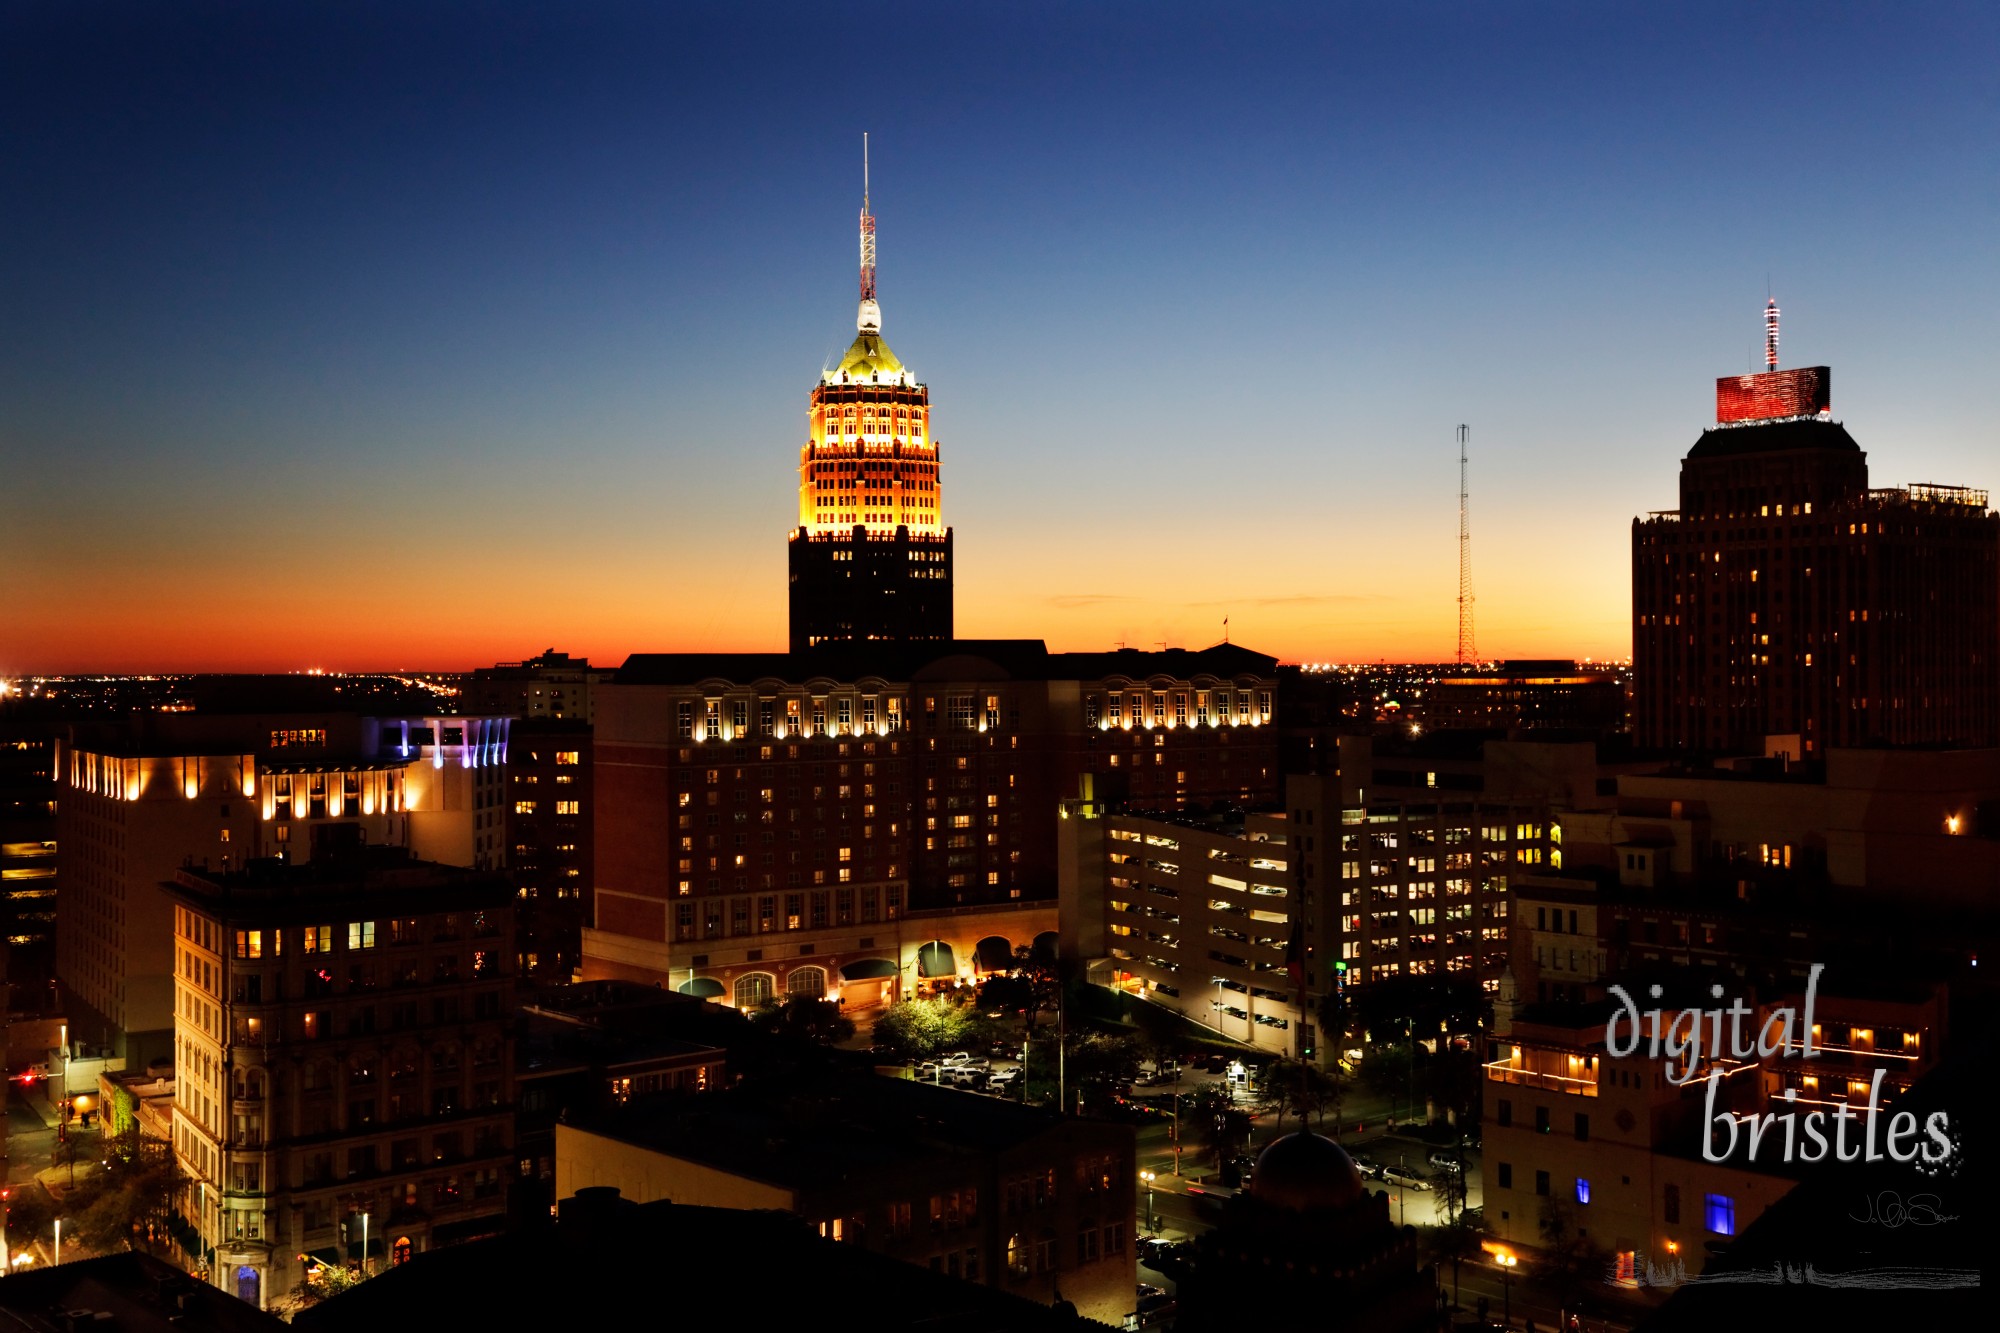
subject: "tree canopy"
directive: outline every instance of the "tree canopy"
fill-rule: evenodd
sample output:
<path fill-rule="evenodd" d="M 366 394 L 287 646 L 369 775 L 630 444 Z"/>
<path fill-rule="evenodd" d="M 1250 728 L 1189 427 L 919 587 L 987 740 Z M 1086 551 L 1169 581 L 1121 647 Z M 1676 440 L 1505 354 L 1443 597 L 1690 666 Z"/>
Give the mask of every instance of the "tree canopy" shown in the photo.
<path fill-rule="evenodd" d="M 889 1048 L 905 1059 L 916 1060 L 931 1058 L 965 1045 L 976 1031 L 972 1013 L 964 1006 L 947 998 L 919 998 L 901 1001 L 875 1021 L 871 1032 L 875 1043 Z"/>

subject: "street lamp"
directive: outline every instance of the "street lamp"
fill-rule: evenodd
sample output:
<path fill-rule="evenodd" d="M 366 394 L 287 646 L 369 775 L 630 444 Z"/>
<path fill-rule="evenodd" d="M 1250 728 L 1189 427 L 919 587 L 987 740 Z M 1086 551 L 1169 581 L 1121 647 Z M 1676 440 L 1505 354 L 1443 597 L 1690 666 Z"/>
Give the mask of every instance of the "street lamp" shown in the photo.
<path fill-rule="evenodd" d="M 1147 1195 L 1147 1228 L 1149 1232 L 1157 1232 L 1157 1225 L 1155 1219 L 1153 1199 L 1153 1183 L 1156 1177 L 1155 1171 L 1147 1170 L 1141 1170 L 1139 1174 L 1142 1180 L 1146 1183 Z"/>
<path fill-rule="evenodd" d="M 1496 1261 L 1502 1269 L 1503 1279 L 1503 1322 L 1511 1328 L 1511 1294 L 1510 1285 L 1511 1271 L 1518 1265 L 1518 1258 L 1510 1252 L 1504 1252 L 1496 1255 Z"/>

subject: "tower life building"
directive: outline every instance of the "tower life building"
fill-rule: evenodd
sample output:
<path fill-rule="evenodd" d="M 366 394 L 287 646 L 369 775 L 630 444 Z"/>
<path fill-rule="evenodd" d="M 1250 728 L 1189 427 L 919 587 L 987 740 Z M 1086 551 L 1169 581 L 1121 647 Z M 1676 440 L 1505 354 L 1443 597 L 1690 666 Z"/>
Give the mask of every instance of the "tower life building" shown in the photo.
<path fill-rule="evenodd" d="M 865 191 L 860 221 L 861 269 L 857 335 L 836 368 L 825 370 L 809 401 L 809 438 L 801 451 L 799 524 L 789 538 L 790 648 L 796 652 L 827 642 L 852 640 L 943 641 L 953 638 L 951 530 L 942 522 L 938 444 L 929 437 L 930 396 L 884 342 L 875 290 L 874 224 Z"/>
<path fill-rule="evenodd" d="M 1681 463 L 1680 508 L 1636 519 L 1633 526 L 1634 732 L 1640 744 L 1698 752 L 1765 750 L 1767 737 L 1797 757 L 1817 757 L 1829 747 L 1878 743 L 1988 745 L 2000 742 L 2000 523 L 1984 490 L 1933 484 L 1870 488 L 1865 452 L 1830 414 L 1829 368 L 1776 369 L 1777 307 L 1767 307 L 1767 373 L 1717 380 L 1717 426 L 1704 432 Z"/>

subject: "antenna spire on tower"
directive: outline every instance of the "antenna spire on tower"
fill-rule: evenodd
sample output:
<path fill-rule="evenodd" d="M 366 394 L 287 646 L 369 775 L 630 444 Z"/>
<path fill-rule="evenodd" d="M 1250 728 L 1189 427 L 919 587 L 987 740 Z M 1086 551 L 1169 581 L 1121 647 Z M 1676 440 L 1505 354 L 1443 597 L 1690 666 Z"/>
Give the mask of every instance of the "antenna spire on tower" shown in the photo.
<path fill-rule="evenodd" d="M 1457 663 L 1461 666 L 1476 665 L 1477 657 L 1474 639 L 1473 596 L 1471 576 L 1467 447 L 1470 427 L 1462 423 L 1457 429 L 1460 449 L 1459 538 L 1459 573 Z"/>
<path fill-rule="evenodd" d="M 1778 365 L 1779 325 L 1780 310 L 1773 295 L 1767 301 L 1765 313 L 1765 359 L 1767 371 L 1775 371 Z"/>
<path fill-rule="evenodd" d="M 860 216 L 860 298 L 863 304 L 863 331 L 879 330 L 879 312 L 875 312 L 874 329 L 867 328 L 867 317 L 876 298 L 876 282 L 875 221 L 870 210 L 868 135 L 864 131 L 864 198 Z"/>

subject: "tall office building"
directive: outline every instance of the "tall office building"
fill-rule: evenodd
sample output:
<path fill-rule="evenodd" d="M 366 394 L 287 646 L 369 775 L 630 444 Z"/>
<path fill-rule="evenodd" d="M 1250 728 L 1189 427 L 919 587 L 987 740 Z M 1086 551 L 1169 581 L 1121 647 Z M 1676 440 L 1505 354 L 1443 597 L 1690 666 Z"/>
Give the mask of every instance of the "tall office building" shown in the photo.
<path fill-rule="evenodd" d="M 875 292 L 874 222 L 865 191 L 861 219 L 861 275 L 857 335 L 838 365 L 824 371 L 809 400 L 809 438 L 801 451 L 799 525 L 789 537 L 790 645 L 794 652 L 831 640 L 949 641 L 953 633 L 951 532 L 941 517 L 939 444 L 929 437 L 929 392 L 892 353 L 881 334 L 881 313 Z"/>
<path fill-rule="evenodd" d="M 1636 519 L 1633 526 L 1634 730 L 1640 744 L 1703 752 L 1765 749 L 1765 737 L 1796 737 L 1780 746 L 1803 758 L 1834 746 L 1876 743 L 1990 745 L 2000 740 L 2000 523 L 1984 490 L 1933 484 L 1871 489 L 1865 454 L 1841 424 L 1830 419 L 1829 369 L 1775 370 L 1775 305 L 1767 373 L 1717 381 L 1717 427 L 1705 431 L 1682 462 L 1680 508 Z"/>
<path fill-rule="evenodd" d="M 160 896 L 171 912 L 174 993 L 174 1152 L 190 1185 L 179 1205 L 212 1262 L 211 1280 L 261 1309 L 283 1301 L 309 1263 L 366 1259 L 372 1272 L 441 1245 L 489 1234 L 502 1225 L 513 1164 L 512 897 L 504 876 L 417 861 L 399 848 L 357 846 L 305 864 L 255 857 L 238 869 L 177 871 Z"/>

